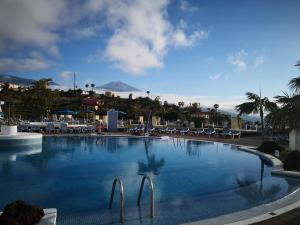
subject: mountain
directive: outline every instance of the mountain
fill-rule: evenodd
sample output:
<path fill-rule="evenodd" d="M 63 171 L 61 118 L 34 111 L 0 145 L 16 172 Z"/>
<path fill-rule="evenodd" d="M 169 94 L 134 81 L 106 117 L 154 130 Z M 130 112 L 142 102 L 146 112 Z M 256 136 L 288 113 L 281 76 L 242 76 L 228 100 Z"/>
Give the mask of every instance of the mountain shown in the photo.
<path fill-rule="evenodd" d="M 96 89 L 100 89 L 108 91 L 123 92 L 139 92 L 140 90 L 125 83 L 120 81 L 113 81 L 100 86 L 95 87 Z"/>
<path fill-rule="evenodd" d="M 5 75 L 0 75 L 0 83 L 8 83 L 20 85 L 25 86 L 30 86 L 33 82 L 37 81 L 36 80 L 25 78 L 20 77 L 11 75 L 9 75 L 3 74 Z M 54 82 L 50 82 L 50 85 L 60 85 Z"/>
<path fill-rule="evenodd" d="M 260 117 L 256 115 L 244 115 L 246 114 L 240 116 L 243 120 L 254 122 L 259 121 L 260 121 Z M 236 117 L 238 116 L 238 113 L 234 112 L 236 111 L 222 110 L 217 110 L 224 114 L 231 116 Z"/>

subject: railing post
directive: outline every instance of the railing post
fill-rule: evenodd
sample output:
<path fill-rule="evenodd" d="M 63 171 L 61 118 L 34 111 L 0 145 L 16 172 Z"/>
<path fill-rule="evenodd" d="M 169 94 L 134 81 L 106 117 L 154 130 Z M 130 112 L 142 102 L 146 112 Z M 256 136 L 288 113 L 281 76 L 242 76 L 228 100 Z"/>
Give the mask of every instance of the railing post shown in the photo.
<path fill-rule="evenodd" d="M 114 196 L 115 188 L 115 187 L 118 182 L 120 193 L 120 222 L 123 223 L 124 223 L 124 205 L 125 207 L 124 198 L 124 190 L 123 185 L 120 179 L 118 178 L 119 177 L 115 178 L 113 183 L 112 190 L 110 198 L 109 208 L 112 209 L 112 205 Z"/>
<path fill-rule="evenodd" d="M 137 205 L 140 206 L 140 203 L 141 199 L 144 186 L 145 180 L 147 180 L 149 184 L 150 196 L 150 215 L 153 219 L 154 217 L 154 192 L 153 183 L 151 179 L 148 175 L 144 175 L 142 179 L 141 185 L 140 187 L 139 194 L 138 198 Z"/>

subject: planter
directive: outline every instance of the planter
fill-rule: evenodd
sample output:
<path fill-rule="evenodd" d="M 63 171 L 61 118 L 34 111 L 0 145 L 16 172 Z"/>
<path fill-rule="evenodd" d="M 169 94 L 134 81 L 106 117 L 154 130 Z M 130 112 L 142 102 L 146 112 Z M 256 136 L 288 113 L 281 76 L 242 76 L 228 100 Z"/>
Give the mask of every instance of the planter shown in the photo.
<path fill-rule="evenodd" d="M 289 137 L 289 146 L 290 150 L 296 150 L 300 151 L 300 130 L 292 130 L 291 132 L 290 130 Z"/>
<path fill-rule="evenodd" d="M 11 126 L 5 125 L 1 125 L 1 135 L 17 135 L 17 126 Z"/>

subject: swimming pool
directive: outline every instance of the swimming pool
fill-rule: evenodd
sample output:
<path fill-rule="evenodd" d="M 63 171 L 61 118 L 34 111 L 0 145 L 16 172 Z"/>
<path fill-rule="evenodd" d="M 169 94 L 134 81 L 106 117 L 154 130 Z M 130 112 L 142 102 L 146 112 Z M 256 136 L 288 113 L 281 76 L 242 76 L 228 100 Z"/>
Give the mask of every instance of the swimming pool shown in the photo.
<path fill-rule="evenodd" d="M 1 209 L 8 203 L 18 199 L 22 199 L 31 203 L 38 204 L 46 208 L 58 208 L 58 225 L 86 225 L 119 223 L 119 217 L 118 192 L 116 192 L 113 209 L 109 211 L 108 206 L 112 183 L 115 177 L 120 177 L 123 183 L 125 191 L 125 224 L 176 224 L 203 219 L 246 209 L 278 199 L 297 189 L 300 185 L 300 181 L 292 178 L 271 176 L 272 167 L 258 156 L 241 151 L 234 145 L 171 138 L 166 140 L 154 138 L 112 137 L 69 137 L 52 136 L 43 138 L 43 145 L 32 147 L 28 149 L 1 149 L 0 154 L 0 205 Z M 149 217 L 149 198 L 148 187 L 143 194 L 142 205 L 140 209 L 136 205 L 141 179 L 143 174 L 149 174 L 153 181 L 155 194 L 155 217 L 152 221 Z"/>

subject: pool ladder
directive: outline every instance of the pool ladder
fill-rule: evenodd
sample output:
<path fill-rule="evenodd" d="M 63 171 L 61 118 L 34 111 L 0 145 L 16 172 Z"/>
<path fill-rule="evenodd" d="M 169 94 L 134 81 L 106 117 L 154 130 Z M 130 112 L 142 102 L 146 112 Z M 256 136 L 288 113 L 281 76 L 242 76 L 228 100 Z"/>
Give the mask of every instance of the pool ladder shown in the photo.
<path fill-rule="evenodd" d="M 120 223 L 124 223 L 124 209 L 125 205 L 124 196 L 124 188 L 122 182 L 120 178 L 116 177 L 113 182 L 112 190 L 110 198 L 109 209 L 112 209 L 112 206 L 115 190 L 116 185 L 118 182 L 120 194 Z M 148 175 L 144 175 L 142 179 L 137 202 L 138 207 L 140 207 L 140 203 L 144 186 L 145 181 L 147 180 L 149 185 L 150 195 L 150 217 L 153 218 L 154 218 L 154 192 L 153 183 L 151 179 Z"/>

